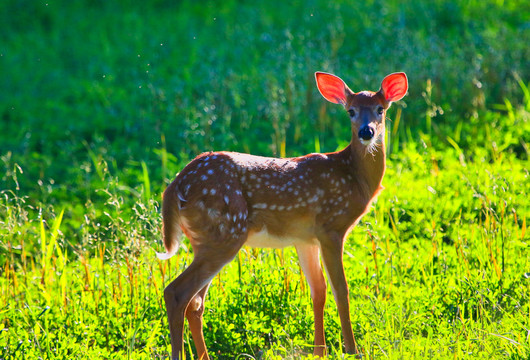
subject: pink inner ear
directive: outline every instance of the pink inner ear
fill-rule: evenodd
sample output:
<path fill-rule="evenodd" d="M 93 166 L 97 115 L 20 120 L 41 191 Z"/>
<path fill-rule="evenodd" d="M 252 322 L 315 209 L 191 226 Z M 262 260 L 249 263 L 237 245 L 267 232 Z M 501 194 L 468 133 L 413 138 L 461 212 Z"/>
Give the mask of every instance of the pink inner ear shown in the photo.
<path fill-rule="evenodd" d="M 404 97 L 407 91 L 408 87 L 407 77 L 406 77 L 405 73 L 395 73 L 389 75 L 385 77 L 381 85 L 382 90 L 386 100 L 390 102 L 397 101 Z"/>
<path fill-rule="evenodd" d="M 316 72 L 315 75 L 318 89 L 324 98 L 329 101 L 333 103 L 342 104 L 342 105 L 346 104 L 346 97 L 345 92 L 346 86 L 344 82 L 338 77 L 334 75 L 320 72 Z"/>

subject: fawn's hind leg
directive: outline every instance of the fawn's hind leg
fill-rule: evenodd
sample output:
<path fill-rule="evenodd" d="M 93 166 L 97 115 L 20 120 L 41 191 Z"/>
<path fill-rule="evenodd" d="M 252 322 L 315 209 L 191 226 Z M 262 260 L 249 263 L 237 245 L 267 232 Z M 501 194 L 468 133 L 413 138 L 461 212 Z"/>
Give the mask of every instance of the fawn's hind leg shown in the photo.
<path fill-rule="evenodd" d="M 244 239 L 240 238 L 236 247 L 234 239 L 215 242 L 215 246 L 208 246 L 206 242 L 197 242 L 194 247 L 195 257 L 191 264 L 173 281 L 163 290 L 171 336 L 172 352 L 172 359 L 184 360 L 183 342 L 184 320 L 187 315 L 190 320 L 190 326 L 195 345 L 199 353 L 207 354 L 202 333 L 202 312 L 204 308 L 204 297 L 210 283 L 223 267 L 233 259 L 243 244 Z"/>
<path fill-rule="evenodd" d="M 205 308 L 204 304 L 206 295 L 210 284 L 208 284 L 199 291 L 192 299 L 188 305 L 186 312 L 186 317 L 188 321 L 194 344 L 195 344 L 198 359 L 203 360 L 209 360 L 203 334 L 203 315 Z"/>

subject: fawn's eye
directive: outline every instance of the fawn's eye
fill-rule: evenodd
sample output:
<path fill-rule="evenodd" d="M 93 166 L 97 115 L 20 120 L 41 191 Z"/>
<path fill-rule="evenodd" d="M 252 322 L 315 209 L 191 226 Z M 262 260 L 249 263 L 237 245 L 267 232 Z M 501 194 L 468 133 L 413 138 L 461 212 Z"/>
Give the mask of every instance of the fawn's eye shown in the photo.
<path fill-rule="evenodd" d="M 355 110 L 353 109 L 349 109 L 348 112 L 351 117 L 354 117 L 356 114 Z"/>
<path fill-rule="evenodd" d="M 377 112 L 379 115 L 383 114 L 384 110 L 385 109 L 381 106 L 377 107 Z"/>

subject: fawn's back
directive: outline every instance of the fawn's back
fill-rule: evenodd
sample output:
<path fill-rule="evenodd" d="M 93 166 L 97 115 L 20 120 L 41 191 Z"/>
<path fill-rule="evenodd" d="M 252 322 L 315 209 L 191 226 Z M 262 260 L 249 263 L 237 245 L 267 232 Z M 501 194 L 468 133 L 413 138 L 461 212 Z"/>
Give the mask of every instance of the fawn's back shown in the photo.
<path fill-rule="evenodd" d="M 363 214 L 372 196 L 361 196 L 349 159 L 340 152 L 323 154 L 314 154 L 293 158 L 269 158 L 231 152 L 213 152 L 200 155 L 187 165 L 165 192 L 164 199 L 171 197 L 180 201 L 180 225 L 189 238 L 195 241 L 209 240 L 213 237 L 227 242 L 232 238 L 247 237 L 246 244 L 250 246 L 280 248 L 302 242 L 314 242 L 320 230 L 331 228 L 345 231 Z"/>

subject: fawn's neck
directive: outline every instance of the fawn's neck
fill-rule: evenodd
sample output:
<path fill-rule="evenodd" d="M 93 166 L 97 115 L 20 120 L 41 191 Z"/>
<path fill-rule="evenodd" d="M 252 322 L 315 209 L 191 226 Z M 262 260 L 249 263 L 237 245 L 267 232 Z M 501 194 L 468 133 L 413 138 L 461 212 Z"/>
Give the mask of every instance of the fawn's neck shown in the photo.
<path fill-rule="evenodd" d="M 383 139 L 369 152 L 366 145 L 361 144 L 358 138 L 354 137 L 348 147 L 343 150 L 343 154 L 349 163 L 351 167 L 353 177 L 358 183 L 360 191 L 367 197 L 371 198 L 377 195 L 382 188 L 381 184 L 384 174 L 386 165 L 385 144 Z"/>

